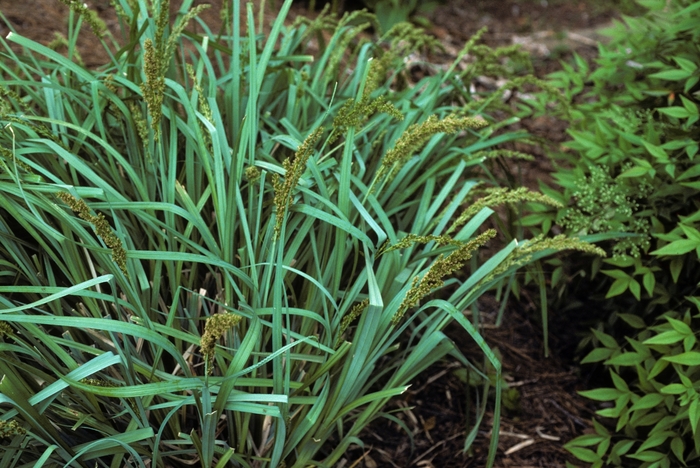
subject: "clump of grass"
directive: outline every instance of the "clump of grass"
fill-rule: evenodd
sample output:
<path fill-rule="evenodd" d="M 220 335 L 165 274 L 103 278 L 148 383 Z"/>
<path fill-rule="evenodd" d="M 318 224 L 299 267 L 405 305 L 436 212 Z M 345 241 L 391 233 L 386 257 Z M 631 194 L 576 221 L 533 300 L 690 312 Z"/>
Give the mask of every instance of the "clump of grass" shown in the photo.
<path fill-rule="evenodd" d="M 241 2 L 232 0 L 225 13 L 234 19 L 216 36 L 201 21 L 202 36 L 184 32 L 202 8 L 179 10 L 171 28 L 168 2 L 155 2 L 142 12 L 143 1 L 119 0 L 115 7 L 131 34 L 126 46 L 104 67 L 92 71 L 52 50 L 13 33 L 7 40 L 24 49 L 20 56 L 1 39 L 9 58 L 0 62 L 2 89 L 0 147 L 0 306 L 3 340 L 13 340 L 0 350 L 0 420 L 14 447 L 0 455 L 0 464 L 76 466 L 335 466 L 392 397 L 403 392 L 416 375 L 448 355 L 473 366 L 440 330 L 455 320 L 467 330 L 497 374 L 493 434 L 498 434 L 500 402 L 500 363 L 462 311 L 512 270 L 498 270 L 516 247 L 511 243 L 484 259 L 476 253 L 495 232 L 479 233 L 496 199 L 476 204 L 477 214 L 448 234 L 449 224 L 477 182 L 470 155 L 519 136 L 515 133 L 493 138 L 484 128 L 489 121 L 488 107 L 454 109 L 457 96 L 466 99 L 453 67 L 410 88 L 393 85 L 406 50 L 426 45 L 420 34 L 395 33 L 404 38 L 387 46 L 354 40 L 351 21 L 320 19 L 310 25 L 283 26 L 292 0 L 285 0 L 268 36 L 256 35 L 252 5 L 245 11 L 248 35 L 240 34 Z M 309 33 L 331 27 L 331 36 L 313 56 L 307 48 Z M 352 73 L 336 71 L 340 44 L 352 44 Z M 485 422 L 468 425 L 465 450 Z M 488 466 L 493 466 L 498 441 L 492 438 Z M 78 27 L 66 39 L 69 51 L 75 48 Z M 444 286 L 448 279 L 458 286 L 447 299 Z M 478 415 L 491 402 L 472 400 Z"/>

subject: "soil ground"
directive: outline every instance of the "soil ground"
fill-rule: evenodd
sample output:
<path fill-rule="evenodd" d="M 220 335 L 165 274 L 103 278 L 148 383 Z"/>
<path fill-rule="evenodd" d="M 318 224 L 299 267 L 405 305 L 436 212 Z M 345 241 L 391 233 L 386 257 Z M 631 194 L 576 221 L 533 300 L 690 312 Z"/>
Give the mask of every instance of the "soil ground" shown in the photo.
<path fill-rule="evenodd" d="M 526 289 L 519 300 L 508 304 L 501 327 L 493 326 L 498 305 L 493 297 L 485 297 L 479 305 L 482 318 L 482 332 L 488 344 L 501 355 L 506 380 L 510 388 L 507 407 L 502 412 L 497 467 L 562 467 L 573 458 L 561 447 L 565 442 L 589 430 L 593 406 L 575 392 L 585 388 L 585 382 L 573 361 L 576 338 L 570 334 L 567 317 L 550 314 L 550 358 L 544 358 L 541 326 L 536 323 L 538 309 Z M 392 402 L 389 410 L 404 410 L 396 414 L 410 430 L 410 434 L 387 420 L 378 420 L 363 433 L 364 448 L 353 447 L 338 466 L 342 468 L 368 467 L 480 467 L 485 465 L 493 416 L 488 410 L 470 452 L 462 453 L 468 424 L 467 393 L 468 388 L 454 364 L 446 362 L 439 367 L 425 372 L 406 393 Z M 490 28 L 483 41 L 493 46 L 521 43 L 531 54 L 539 77 L 558 68 L 560 59 L 566 59 L 575 51 L 587 58 L 596 53 L 597 28 L 607 24 L 628 2 L 608 0 L 502 0 L 446 0 L 427 16 L 431 23 L 430 30 L 449 50 L 456 51 L 482 26 Z M 0 11 L 16 32 L 45 44 L 55 39 L 55 33 L 66 35 L 68 8 L 56 0 L 0 0 Z M 95 36 L 85 32 L 78 43 L 82 59 L 87 66 L 95 68 L 109 59 L 101 47 L 95 47 Z M 522 124 L 532 132 L 546 137 L 551 141 L 563 141 L 565 127 L 553 119 L 542 118 Z M 479 359 L 480 352 L 469 336 L 456 326 L 446 331 L 467 356 Z M 89 0 L 88 5 L 98 11 L 116 37 L 120 37 L 119 26 L 108 0 Z M 522 167 L 526 182 L 534 183 L 547 175 L 548 167 L 543 158 L 537 162 Z M 220 0 L 213 0 L 214 7 L 202 13 L 202 20 L 215 27 L 218 23 Z M 302 2 L 293 6 L 292 16 L 307 13 Z M 267 16 L 274 16 L 273 1 L 268 0 Z M 0 34 L 7 36 L 9 27 L 0 21 Z"/>

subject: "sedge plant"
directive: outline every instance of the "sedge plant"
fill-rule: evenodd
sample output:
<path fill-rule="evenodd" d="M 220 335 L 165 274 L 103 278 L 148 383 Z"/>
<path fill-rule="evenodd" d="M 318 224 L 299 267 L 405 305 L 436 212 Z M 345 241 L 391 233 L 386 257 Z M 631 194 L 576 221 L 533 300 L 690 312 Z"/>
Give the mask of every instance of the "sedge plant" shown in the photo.
<path fill-rule="evenodd" d="M 127 39 L 122 47 L 108 33 L 96 39 L 111 51 L 111 61 L 98 69 L 85 69 L 72 54 L 82 24 L 95 16 L 75 13 L 66 56 L 12 32 L 2 43 L 0 121 L 0 408 L 1 466 L 71 466 L 334 467 L 368 424 L 381 417 L 402 423 L 383 409 L 389 399 L 403 392 L 417 374 L 444 358 L 455 360 L 483 378 L 484 387 L 470 409 L 477 418 L 467 427 L 466 450 L 473 443 L 488 406 L 494 411 L 488 466 L 494 465 L 501 391 L 500 363 L 464 312 L 478 297 L 517 268 L 556 249 L 581 246 L 567 239 L 511 242 L 485 260 L 476 254 L 496 233 L 483 225 L 493 212 L 486 204 L 463 213 L 465 201 L 474 185 L 470 155 L 508 139 L 490 134 L 485 109 L 455 107 L 454 67 L 413 86 L 391 89 L 402 66 L 402 49 L 417 44 L 418 36 L 387 35 L 388 49 L 357 41 L 348 53 L 338 46 L 358 31 L 354 16 L 283 25 L 292 0 L 285 1 L 267 37 L 256 33 L 253 9 L 235 0 L 226 6 L 224 31 L 216 35 L 202 22 L 203 35 L 186 32 L 202 7 L 185 1 L 171 24 L 168 1 L 121 0 L 115 4 Z M 496 373 L 494 394 L 481 370 L 484 363 L 469 361 L 441 330 L 454 320 L 466 329 Z M 320 29 L 331 29 L 331 37 L 313 56 L 306 51 L 310 40 Z"/>

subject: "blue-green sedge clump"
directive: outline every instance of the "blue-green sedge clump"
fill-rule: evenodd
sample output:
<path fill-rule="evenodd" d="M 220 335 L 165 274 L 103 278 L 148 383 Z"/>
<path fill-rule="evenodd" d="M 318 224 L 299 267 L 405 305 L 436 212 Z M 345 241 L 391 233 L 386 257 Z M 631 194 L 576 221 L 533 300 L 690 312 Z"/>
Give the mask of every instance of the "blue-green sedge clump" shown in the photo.
<path fill-rule="evenodd" d="M 112 259 L 117 265 L 125 276 L 129 277 L 126 266 L 126 253 L 121 241 L 113 232 L 109 224 L 102 213 L 98 213 L 97 215 L 93 215 L 84 200 L 75 198 L 67 192 L 63 192 L 56 195 L 58 198 L 69 206 L 73 212 L 77 213 L 80 218 L 92 224 L 97 234 L 111 250 L 112 254 Z"/>
<path fill-rule="evenodd" d="M 241 322 L 242 316 L 230 312 L 225 314 L 215 314 L 207 319 L 205 325 L 205 330 L 200 340 L 200 348 L 202 353 L 205 358 L 207 365 L 207 374 L 211 374 L 215 351 L 216 343 L 225 333 L 233 328 Z"/>

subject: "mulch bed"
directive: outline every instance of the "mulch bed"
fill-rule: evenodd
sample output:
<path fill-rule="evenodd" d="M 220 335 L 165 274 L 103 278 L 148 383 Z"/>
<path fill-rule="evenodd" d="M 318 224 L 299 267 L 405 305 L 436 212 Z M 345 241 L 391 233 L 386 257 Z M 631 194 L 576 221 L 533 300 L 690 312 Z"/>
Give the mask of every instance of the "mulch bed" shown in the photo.
<path fill-rule="evenodd" d="M 594 409 L 590 401 L 578 395 L 577 390 L 584 390 L 578 370 L 571 362 L 571 337 L 558 339 L 555 331 L 550 339 L 551 356 L 545 359 L 541 328 L 533 319 L 539 312 L 515 303 L 506 311 L 503 326 L 493 326 L 497 309 L 494 299 L 487 297 L 481 303 L 482 334 L 489 345 L 502 358 L 503 376 L 510 389 L 509 408 L 502 408 L 497 467 L 564 467 L 567 461 L 576 461 L 561 447 L 564 443 L 592 428 L 590 421 Z M 428 467 L 483 467 L 486 463 L 493 421 L 492 406 L 487 410 L 475 441 L 468 453 L 463 451 L 467 429 L 467 386 L 459 377 L 456 363 L 445 362 L 421 375 L 408 391 L 393 401 L 388 410 L 404 410 L 396 414 L 412 432 L 409 436 L 398 424 L 383 419 L 368 427 L 362 437 L 366 447 L 351 449 L 339 467 Z M 475 364 L 481 364 L 482 354 L 468 334 L 457 325 L 452 325 L 445 332 Z M 475 418 L 473 409 L 470 413 L 470 431 Z M 476 389 L 472 388 L 469 400 L 474 401 Z"/>

